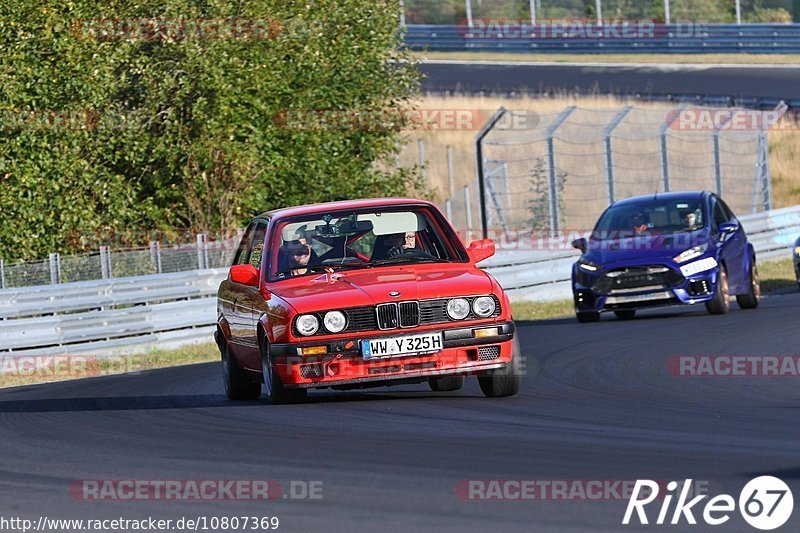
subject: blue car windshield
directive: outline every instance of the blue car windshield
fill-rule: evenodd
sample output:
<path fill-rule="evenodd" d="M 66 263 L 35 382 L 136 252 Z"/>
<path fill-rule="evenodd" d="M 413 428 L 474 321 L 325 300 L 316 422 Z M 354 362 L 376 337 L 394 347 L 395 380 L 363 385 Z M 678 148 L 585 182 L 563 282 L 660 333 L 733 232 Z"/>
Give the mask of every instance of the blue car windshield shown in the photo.
<path fill-rule="evenodd" d="M 672 199 L 668 200 L 655 199 L 634 203 L 626 203 L 608 208 L 598 222 L 591 237 L 596 240 L 605 240 L 639 236 L 658 235 L 696 231 L 705 227 L 707 223 L 706 212 L 701 199 L 681 200 Z"/>

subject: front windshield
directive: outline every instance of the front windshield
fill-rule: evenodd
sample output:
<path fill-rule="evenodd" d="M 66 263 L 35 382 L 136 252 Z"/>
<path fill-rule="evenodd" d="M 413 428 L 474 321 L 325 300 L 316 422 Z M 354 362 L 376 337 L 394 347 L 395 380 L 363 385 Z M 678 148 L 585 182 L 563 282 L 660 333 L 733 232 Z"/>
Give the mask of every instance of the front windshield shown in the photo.
<path fill-rule="evenodd" d="M 283 279 L 323 272 L 327 269 L 340 270 L 374 267 L 387 264 L 445 262 L 461 260 L 457 252 L 442 233 L 425 208 L 412 209 L 333 212 L 289 219 L 279 225 L 272 239 L 272 258 L 269 279 Z"/>
<path fill-rule="evenodd" d="M 685 200 L 662 200 L 655 199 L 647 201 L 612 206 L 603 214 L 593 232 L 592 238 L 596 240 L 603 240 L 642 236 L 651 236 L 695 231 L 704 228 L 707 222 L 705 210 L 701 199 Z"/>

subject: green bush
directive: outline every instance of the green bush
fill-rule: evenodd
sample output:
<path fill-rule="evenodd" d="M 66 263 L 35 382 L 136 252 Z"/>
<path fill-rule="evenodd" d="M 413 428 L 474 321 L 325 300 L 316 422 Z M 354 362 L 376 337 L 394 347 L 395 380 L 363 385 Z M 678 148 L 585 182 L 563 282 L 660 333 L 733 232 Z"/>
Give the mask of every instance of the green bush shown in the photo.
<path fill-rule="evenodd" d="M 400 132 L 389 128 L 289 129 L 277 118 L 292 110 L 333 110 L 345 116 L 404 106 L 418 89 L 418 72 L 399 48 L 399 0 L 256 0 L 243 3 L 154 0 L 131 2 L 76 0 L 8 0 L 0 5 L 0 220 L 0 256 L 6 260 L 42 258 L 49 252 L 83 251 L 96 245 L 105 235 L 123 232 L 141 236 L 139 244 L 147 244 L 146 230 L 180 228 L 195 231 L 231 230 L 258 212 L 282 206 L 342 198 L 406 194 L 422 188 L 418 174 L 393 169 Z M 258 21 L 236 38 L 230 35 L 168 32 L 157 38 L 145 33 L 125 33 L 121 39 L 103 37 L 102 31 L 115 20 L 141 22 L 142 17 L 166 21 L 218 19 L 223 28 L 235 21 Z M 254 39 L 254 27 L 262 30 Z"/>

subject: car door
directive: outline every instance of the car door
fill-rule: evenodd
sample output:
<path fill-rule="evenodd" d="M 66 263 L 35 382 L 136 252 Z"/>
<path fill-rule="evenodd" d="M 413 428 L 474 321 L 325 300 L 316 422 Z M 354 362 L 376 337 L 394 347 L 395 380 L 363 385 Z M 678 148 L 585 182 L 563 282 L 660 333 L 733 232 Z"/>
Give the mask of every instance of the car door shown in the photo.
<path fill-rule="evenodd" d="M 235 303 L 236 311 L 239 315 L 240 327 L 237 338 L 237 351 L 240 361 L 246 369 L 261 370 L 261 359 L 258 345 L 257 332 L 257 322 L 262 312 L 263 304 L 259 286 L 253 287 L 240 284 L 237 289 L 237 297 Z M 242 258 L 242 264 L 249 264 L 259 270 L 259 280 L 261 280 L 261 266 L 267 230 L 267 224 L 263 221 L 256 221 L 254 225 L 246 256 Z"/>
<path fill-rule="evenodd" d="M 244 343 L 250 328 L 250 316 L 245 313 L 245 308 L 242 304 L 246 294 L 244 286 L 228 279 L 223 282 L 220 294 L 220 303 L 224 317 L 228 324 L 230 332 L 230 342 L 234 350 Z M 255 224 L 251 224 L 245 232 L 234 257 L 233 265 L 240 265 L 247 264 L 251 250 Z"/>
<path fill-rule="evenodd" d="M 721 249 L 720 257 L 725 263 L 727 270 L 729 290 L 732 293 L 739 293 L 742 285 L 744 273 L 743 266 L 744 245 L 746 241 L 743 230 L 737 220 L 732 217 L 732 213 L 724 208 L 721 199 L 714 196 L 711 203 L 712 217 L 712 228 Z M 740 226 L 735 232 L 724 234 L 719 229 L 723 223 L 735 223 Z"/>
<path fill-rule="evenodd" d="M 745 230 L 725 201 L 718 197 L 718 204 L 722 209 L 727 222 L 736 224 L 738 227 L 737 231 L 728 238 L 732 251 L 732 261 L 736 264 L 735 268 L 738 274 L 737 293 L 748 290 L 749 286 L 749 272 L 747 252 L 747 238 Z M 733 266 L 728 268 L 734 268 Z"/>

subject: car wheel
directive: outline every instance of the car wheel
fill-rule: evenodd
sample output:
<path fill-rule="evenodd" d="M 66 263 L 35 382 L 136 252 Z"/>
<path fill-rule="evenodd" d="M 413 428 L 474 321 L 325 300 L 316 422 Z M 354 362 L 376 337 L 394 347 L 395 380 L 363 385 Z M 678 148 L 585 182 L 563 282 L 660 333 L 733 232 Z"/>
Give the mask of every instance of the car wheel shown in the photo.
<path fill-rule="evenodd" d="M 465 382 L 465 376 L 445 376 L 443 377 L 433 377 L 428 380 L 430 388 L 434 391 L 443 392 L 460 390 L 463 386 Z"/>
<path fill-rule="evenodd" d="M 637 310 L 618 310 L 614 312 L 617 318 L 621 320 L 632 320 L 635 316 Z"/>
<path fill-rule="evenodd" d="M 511 362 L 501 369 L 489 371 L 484 376 L 478 376 L 478 380 L 480 388 L 484 395 L 490 398 L 514 396 L 520 391 L 524 368 L 524 357 L 521 351 L 518 338 L 515 336 L 512 346 L 512 358 Z"/>
<path fill-rule="evenodd" d="M 221 342 L 220 347 L 223 379 L 226 396 L 231 400 L 255 400 L 259 399 L 261 392 L 261 388 L 260 383 L 253 381 L 240 367 L 231 353 L 227 342 Z"/>
<path fill-rule="evenodd" d="M 600 312 L 576 312 L 577 320 L 581 323 L 597 322 L 600 317 Z"/>
<path fill-rule="evenodd" d="M 285 388 L 278 374 L 274 370 L 271 358 L 269 354 L 268 343 L 264 340 L 260 341 L 262 357 L 262 373 L 264 384 L 264 391 L 265 397 L 270 404 L 283 404 L 298 403 L 304 401 L 307 396 L 307 389 Z"/>
<path fill-rule="evenodd" d="M 729 310 L 730 304 L 727 274 L 726 270 L 724 266 L 720 266 L 719 277 L 713 299 L 705 304 L 710 314 L 726 314 Z"/>
<path fill-rule="evenodd" d="M 745 309 L 754 309 L 758 307 L 761 295 L 760 283 L 757 266 L 754 257 L 751 261 L 749 291 L 744 295 L 736 295 L 737 302 L 740 308 Z"/>

